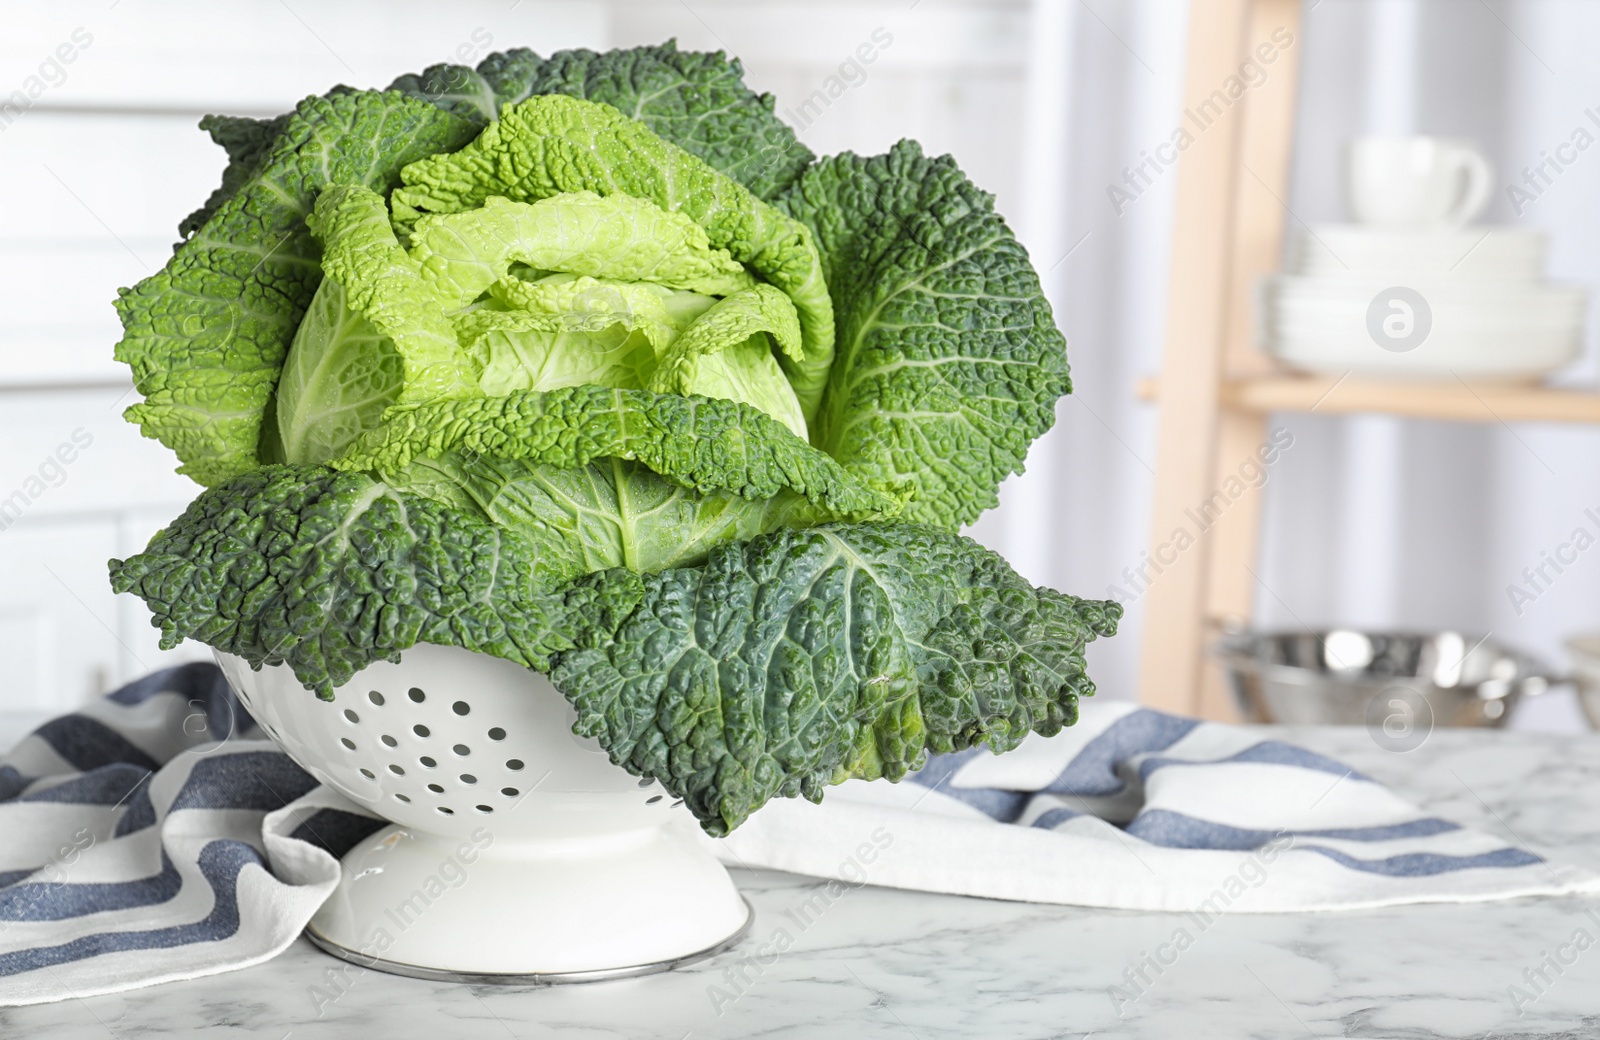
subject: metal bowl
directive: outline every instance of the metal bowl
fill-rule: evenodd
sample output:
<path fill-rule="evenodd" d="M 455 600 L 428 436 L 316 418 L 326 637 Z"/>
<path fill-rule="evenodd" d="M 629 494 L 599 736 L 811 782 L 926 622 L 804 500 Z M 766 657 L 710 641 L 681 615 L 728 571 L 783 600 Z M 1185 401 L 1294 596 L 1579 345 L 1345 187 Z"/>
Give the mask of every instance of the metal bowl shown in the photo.
<path fill-rule="evenodd" d="M 1487 638 L 1447 630 L 1428 634 L 1339 630 L 1247 633 L 1222 638 L 1214 649 L 1222 661 L 1243 715 L 1254 722 L 1365 725 L 1395 736 L 1430 731 L 1434 726 L 1495 727 L 1503 725 L 1520 697 L 1545 691 L 1552 681 L 1552 672 L 1540 660 Z"/>

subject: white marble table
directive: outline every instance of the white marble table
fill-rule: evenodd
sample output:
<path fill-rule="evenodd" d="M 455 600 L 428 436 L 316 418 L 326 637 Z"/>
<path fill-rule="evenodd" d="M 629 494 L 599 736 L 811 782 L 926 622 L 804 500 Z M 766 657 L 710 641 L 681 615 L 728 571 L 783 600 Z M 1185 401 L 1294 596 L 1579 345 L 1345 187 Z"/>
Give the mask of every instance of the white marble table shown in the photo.
<path fill-rule="evenodd" d="M 275 961 L 247 970 L 129 993 L 0 1012 L 0 1037 L 12 1040 L 125 1040 L 156 1036 L 330 1040 L 377 1037 L 669 1040 L 727 1038 L 1039 1038 L 1126 1037 L 1187 1040 L 1340 1036 L 1387 1038 L 1600 1037 L 1600 902 L 1570 899 L 1304 915 L 1223 915 L 1136 1001 L 1119 1008 L 1107 992 L 1129 966 L 1173 932 L 1175 916 L 1020 904 L 868 888 L 851 891 L 802 930 L 784 912 L 799 908 L 816 882 L 789 875 L 741 872 L 736 876 L 757 910 L 754 930 L 741 950 L 677 973 L 628 981 L 547 989 L 456 986 L 367 973 L 322 1008 L 313 991 L 337 963 L 301 941 Z M 1489 829 L 1547 855 L 1600 869 L 1600 736 L 1440 733 L 1406 756 L 1380 751 L 1361 730 L 1287 730 L 1281 735 L 1343 759 L 1397 787 L 1439 814 Z M 1534 986 L 1523 974 L 1563 948 L 1581 928 L 1595 941 L 1546 984 Z M 766 966 L 740 958 L 768 944 L 780 927 L 793 934 L 794 946 Z M 1514 984 L 1534 998 L 1513 1005 Z"/>

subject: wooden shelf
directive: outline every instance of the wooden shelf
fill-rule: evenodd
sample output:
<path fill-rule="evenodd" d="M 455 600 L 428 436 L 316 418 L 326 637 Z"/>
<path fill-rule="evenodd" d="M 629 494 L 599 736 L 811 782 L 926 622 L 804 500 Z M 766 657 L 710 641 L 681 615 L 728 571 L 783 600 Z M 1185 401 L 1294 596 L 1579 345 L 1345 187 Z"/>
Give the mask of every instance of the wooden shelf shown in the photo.
<path fill-rule="evenodd" d="M 1248 413 L 1295 411 L 1331 414 L 1378 413 L 1420 418 L 1481 422 L 1563 422 L 1600 423 L 1600 393 L 1559 389 L 1533 384 L 1376 380 L 1369 378 L 1274 374 L 1223 380 L 1219 388 L 1220 406 Z M 1159 399 L 1158 379 L 1149 376 L 1139 382 L 1138 393 L 1142 400 Z"/>
<path fill-rule="evenodd" d="M 1600 423 L 1600 390 L 1573 391 L 1526 383 L 1464 382 L 1451 375 L 1424 382 L 1381 376 L 1315 376 L 1291 372 L 1254 346 L 1256 286 L 1278 270 L 1287 222 L 1300 55 L 1305 48 L 1304 0 L 1190 0 L 1183 108 L 1187 127 L 1201 126 L 1178 162 L 1165 340 L 1159 386 L 1154 378 L 1140 382 L 1140 397 L 1159 401 L 1150 540 L 1129 591 L 1144 603 L 1139 700 L 1158 709 L 1223 721 L 1236 716 L 1235 699 L 1207 647 L 1233 623 L 1249 624 L 1262 584 L 1257 572 L 1263 488 L 1241 484 L 1237 467 L 1267 440 L 1270 413 L 1375 414 L 1484 423 L 1551 422 Z M 1218 84 L 1229 81 L 1247 61 L 1275 53 L 1267 79 L 1218 111 Z M 1197 503 L 1205 503 L 1206 520 L 1196 520 Z"/>

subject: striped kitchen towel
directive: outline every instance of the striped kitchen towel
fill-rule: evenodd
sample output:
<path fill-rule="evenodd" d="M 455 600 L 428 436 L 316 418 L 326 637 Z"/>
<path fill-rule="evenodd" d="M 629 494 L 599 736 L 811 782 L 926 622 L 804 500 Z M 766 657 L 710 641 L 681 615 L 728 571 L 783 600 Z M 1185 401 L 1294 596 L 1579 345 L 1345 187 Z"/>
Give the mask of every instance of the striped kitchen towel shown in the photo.
<path fill-rule="evenodd" d="M 339 880 L 338 856 L 382 824 L 315 782 L 259 731 L 212 663 L 196 663 L 156 673 L 38 729 L 0 760 L 0 1006 L 38 1003 L 117 991 L 243 967 L 272 958 L 293 941 Z"/>
<path fill-rule="evenodd" d="M 1422 813 L 1371 779 L 1317 754 L 1270 739 L 1261 729 L 1201 723 L 1114 703 L 1087 703 L 1079 724 L 1053 739 L 1031 738 L 1007 757 L 975 751 L 940 757 L 901 784 L 851 782 L 832 789 L 822 805 L 781 799 L 715 845 L 726 861 L 871 884 L 1010 899 L 1134 909 L 1200 912 L 1335 909 L 1413 902 L 1477 900 L 1597 890 L 1600 878 L 1477 831 Z M 0 1005 L 28 1004 L 104 993 L 246 967 L 272 958 L 292 942 L 338 881 L 340 854 L 384 824 L 313 780 L 262 736 L 212 664 L 193 664 L 155 674 L 38 730 L 0 760 Z"/>
<path fill-rule="evenodd" d="M 998 757 L 981 748 L 939 757 L 900 784 L 851 781 L 830 790 L 821 805 L 791 799 L 769 804 L 720 843 L 729 861 L 873 885 L 1034 902 L 1198 914 L 1332 910 L 1427 902 L 1460 902 L 1600 891 L 1600 874 L 1553 862 L 1504 838 L 1429 815 L 1368 776 L 1317 753 L 1273 739 L 1260 727 L 1206 723 L 1114 702 L 1084 702 L 1080 721 L 1054 738 L 1031 736 L 1015 751 Z"/>

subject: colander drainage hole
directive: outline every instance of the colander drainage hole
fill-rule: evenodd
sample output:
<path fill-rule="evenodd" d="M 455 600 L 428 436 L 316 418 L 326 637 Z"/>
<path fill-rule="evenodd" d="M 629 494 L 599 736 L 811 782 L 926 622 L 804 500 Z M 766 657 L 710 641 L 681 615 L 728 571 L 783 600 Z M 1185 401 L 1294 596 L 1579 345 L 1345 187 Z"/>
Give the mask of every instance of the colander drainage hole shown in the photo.
<path fill-rule="evenodd" d="M 471 750 L 469 746 L 462 744 L 455 744 L 452 749 L 453 753 L 458 756 L 465 757 L 471 754 Z"/>
<path fill-rule="evenodd" d="M 436 794 L 441 794 L 444 792 L 444 788 L 440 785 L 435 783 L 431 783 L 427 785 L 428 790 Z"/>
<path fill-rule="evenodd" d="M 419 763 L 426 768 L 434 768 L 437 764 L 436 760 L 430 756 L 421 756 L 419 759 Z"/>
<path fill-rule="evenodd" d="M 394 796 L 396 800 L 405 803 L 409 803 L 411 800 L 409 796 L 403 793 L 396 793 Z"/>
<path fill-rule="evenodd" d="M 459 716 L 466 716 L 471 710 L 470 706 L 467 702 L 461 701 L 457 701 L 452 704 L 452 711 Z"/>
<path fill-rule="evenodd" d="M 481 804 L 474 807 L 477 811 L 484 814 L 488 814 L 494 811 L 491 806 Z"/>
<path fill-rule="evenodd" d="M 376 776 L 369 768 L 362 767 L 359 771 L 367 780 L 376 780 Z"/>
<path fill-rule="evenodd" d="M 398 742 L 392 735 L 384 734 L 379 738 L 383 744 L 391 748 L 397 747 Z"/>
<path fill-rule="evenodd" d="M 663 797 L 662 795 L 655 795 L 648 799 L 647 799 L 645 804 L 652 805 L 661 801 Z"/>
<path fill-rule="evenodd" d="M 415 703 L 422 703 L 425 699 L 425 693 L 419 688 L 413 687 L 408 691 L 408 695 L 411 701 Z"/>
<path fill-rule="evenodd" d="M 519 790 L 513 787 L 506 787 L 501 789 L 502 796 L 511 797 L 516 797 L 520 794 Z"/>
<path fill-rule="evenodd" d="M 477 777 L 471 774 L 460 774 L 459 779 L 463 784 L 472 785 L 477 783 Z"/>
<path fill-rule="evenodd" d="M 348 738 L 340 738 L 340 742 L 347 750 L 356 751 L 356 744 Z"/>
<path fill-rule="evenodd" d="M 345 709 L 343 713 L 345 719 L 349 722 L 353 724 L 359 723 L 359 715 L 353 710 L 349 709 Z"/>
<path fill-rule="evenodd" d="M 516 759 L 511 759 L 506 762 L 507 769 L 514 771 L 519 771 L 525 768 L 525 764 L 522 760 Z"/>
<path fill-rule="evenodd" d="M 386 700 L 379 691 L 374 690 L 369 692 L 368 697 L 369 701 L 375 706 L 383 706 Z"/>
<path fill-rule="evenodd" d="M 413 725 L 413 731 L 418 737 L 425 738 L 430 735 L 430 731 L 428 727 L 421 724 Z"/>
<path fill-rule="evenodd" d="M 444 806 L 440 806 L 436 808 L 440 814 L 447 815 L 453 815 L 454 811 L 452 808 Z"/>
<path fill-rule="evenodd" d="M 495 727 L 488 730 L 487 735 L 491 740 L 498 741 L 504 740 L 506 736 L 506 731 L 500 727 Z"/>
<path fill-rule="evenodd" d="M 405 770 L 400 766 L 396 764 L 390 764 L 388 767 L 389 771 L 398 776 L 402 776 L 405 775 Z"/>

